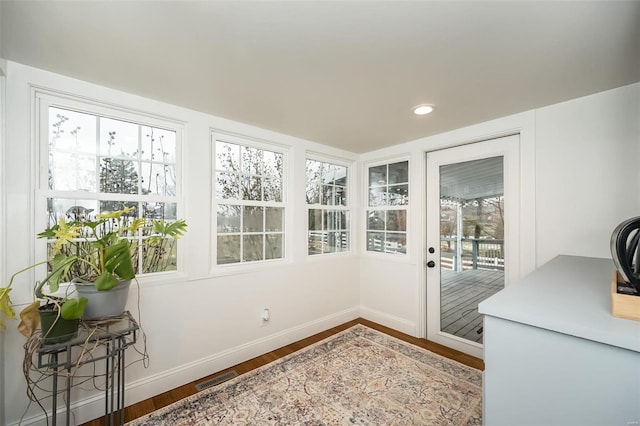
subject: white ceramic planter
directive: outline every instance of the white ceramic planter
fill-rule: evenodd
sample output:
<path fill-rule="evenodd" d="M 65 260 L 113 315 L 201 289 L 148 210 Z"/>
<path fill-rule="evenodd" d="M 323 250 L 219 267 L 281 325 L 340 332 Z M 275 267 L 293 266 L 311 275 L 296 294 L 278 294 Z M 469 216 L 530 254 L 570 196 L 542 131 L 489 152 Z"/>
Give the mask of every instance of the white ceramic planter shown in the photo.
<path fill-rule="evenodd" d="M 122 281 L 119 285 L 108 291 L 98 291 L 92 283 L 74 283 L 79 296 L 89 299 L 82 319 L 97 319 L 112 316 L 121 315 L 124 311 L 126 306 L 131 280 Z"/>

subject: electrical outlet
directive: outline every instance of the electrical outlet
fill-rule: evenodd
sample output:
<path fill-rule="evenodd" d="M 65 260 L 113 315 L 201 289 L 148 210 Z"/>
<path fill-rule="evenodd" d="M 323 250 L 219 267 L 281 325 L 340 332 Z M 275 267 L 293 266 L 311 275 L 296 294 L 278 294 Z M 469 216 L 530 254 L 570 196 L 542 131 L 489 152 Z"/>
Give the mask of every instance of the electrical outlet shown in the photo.
<path fill-rule="evenodd" d="M 261 325 L 264 326 L 269 324 L 270 318 L 270 313 L 269 308 L 264 308 L 262 312 L 261 319 Z"/>

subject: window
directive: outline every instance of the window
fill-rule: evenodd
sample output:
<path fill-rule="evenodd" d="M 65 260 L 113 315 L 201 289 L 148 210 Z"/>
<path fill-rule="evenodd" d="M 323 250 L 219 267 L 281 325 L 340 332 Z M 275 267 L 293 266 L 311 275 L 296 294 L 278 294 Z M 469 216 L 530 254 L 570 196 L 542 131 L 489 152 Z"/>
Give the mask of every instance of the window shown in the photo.
<path fill-rule="evenodd" d="M 283 183 L 284 179 L 284 153 L 251 145 L 230 137 L 226 138 L 220 137 L 215 142 L 215 194 L 217 218 L 216 258 L 219 265 L 266 261 L 283 258 L 285 254 L 284 247 L 284 218 L 285 211 Z"/>
<path fill-rule="evenodd" d="M 180 144 L 181 128 L 178 124 L 91 104 L 80 103 L 74 100 L 37 93 L 41 147 L 40 154 L 39 197 L 40 211 L 46 211 L 46 217 L 38 218 L 38 222 L 51 227 L 61 221 L 93 221 L 99 213 L 129 208 L 125 223 L 131 223 L 137 219 L 144 219 L 145 226 L 129 235 L 134 263 L 138 274 L 172 271 L 177 269 L 178 249 L 176 241 L 171 240 L 157 251 L 144 244 L 144 240 L 152 235 L 152 220 L 163 219 L 170 222 L 177 219 L 179 207 L 179 175 L 176 160 Z"/>
<path fill-rule="evenodd" d="M 369 167 L 368 172 L 368 189 L 367 232 L 367 251 L 400 254 L 406 254 L 407 236 L 407 207 L 409 202 L 408 195 L 408 161 L 400 162 Z"/>
<path fill-rule="evenodd" d="M 347 196 L 348 168 L 344 166 L 311 159 L 306 160 L 306 200 L 308 207 L 308 254 L 313 255 L 349 251 L 350 244 L 348 200 Z"/>

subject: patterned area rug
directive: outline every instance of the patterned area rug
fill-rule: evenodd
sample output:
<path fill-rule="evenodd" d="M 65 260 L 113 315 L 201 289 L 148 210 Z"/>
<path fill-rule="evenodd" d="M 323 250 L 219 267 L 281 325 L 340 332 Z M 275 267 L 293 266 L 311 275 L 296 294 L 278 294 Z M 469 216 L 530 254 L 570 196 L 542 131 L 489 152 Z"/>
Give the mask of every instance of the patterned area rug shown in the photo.
<path fill-rule="evenodd" d="M 127 424 L 131 425 L 388 425 L 482 425 L 482 405 L 481 372 L 361 325 L 356 326 L 281 359 L 187 398 Z"/>

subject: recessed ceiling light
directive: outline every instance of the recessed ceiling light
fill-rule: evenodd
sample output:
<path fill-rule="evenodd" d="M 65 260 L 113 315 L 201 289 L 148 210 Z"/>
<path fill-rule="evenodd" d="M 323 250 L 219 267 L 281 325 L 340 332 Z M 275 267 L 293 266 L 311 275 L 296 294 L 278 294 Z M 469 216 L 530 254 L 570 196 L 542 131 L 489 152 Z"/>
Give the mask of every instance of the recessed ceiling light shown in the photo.
<path fill-rule="evenodd" d="M 434 105 L 422 104 L 412 108 L 413 113 L 417 115 L 425 115 L 431 113 L 434 109 Z"/>

